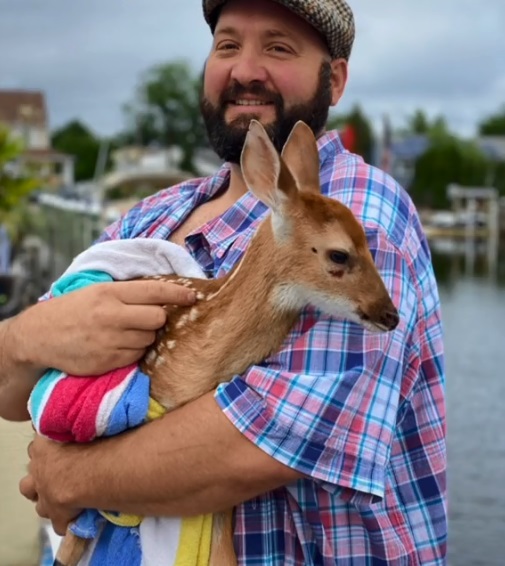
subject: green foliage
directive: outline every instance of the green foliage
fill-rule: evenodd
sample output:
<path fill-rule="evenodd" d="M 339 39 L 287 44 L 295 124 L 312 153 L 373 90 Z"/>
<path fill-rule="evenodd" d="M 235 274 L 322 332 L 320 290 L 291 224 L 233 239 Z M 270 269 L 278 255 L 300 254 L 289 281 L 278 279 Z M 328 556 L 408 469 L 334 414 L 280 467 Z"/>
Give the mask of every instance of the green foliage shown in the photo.
<path fill-rule="evenodd" d="M 505 103 L 499 111 L 483 120 L 479 125 L 479 131 L 480 135 L 486 135 L 505 136 Z"/>
<path fill-rule="evenodd" d="M 444 116 L 436 116 L 434 119 L 430 120 L 423 109 L 417 109 L 414 113 L 407 118 L 405 127 L 401 129 L 399 133 L 402 135 L 427 135 L 431 137 L 443 137 L 451 135 L 446 120 Z"/>
<path fill-rule="evenodd" d="M 23 147 L 21 142 L 13 138 L 6 128 L 0 126 L 0 222 L 4 220 L 6 215 L 18 206 L 22 200 L 34 190 L 38 185 L 37 180 L 22 173 L 16 175 L 12 166 L 15 160 L 19 157 L 23 150 Z"/>
<path fill-rule="evenodd" d="M 153 142 L 158 142 L 165 146 L 179 145 L 183 151 L 183 158 L 180 165 L 183 170 L 194 171 L 193 157 L 196 149 L 207 144 L 199 103 L 202 77 L 193 73 L 189 65 L 181 60 L 175 61 L 155 66 L 148 70 L 142 78 L 134 101 L 125 107 L 129 125 L 128 131 L 123 138 L 131 142 L 146 145 Z"/>
<path fill-rule="evenodd" d="M 75 177 L 76 181 L 82 181 L 92 179 L 94 174 L 100 146 L 100 139 L 95 136 L 88 128 L 79 121 L 75 120 L 54 132 L 51 139 L 52 145 L 57 150 L 75 157 Z"/>
<path fill-rule="evenodd" d="M 12 167 L 23 150 L 23 144 L 18 140 L 13 138 L 7 129 L 0 125 L 0 222 L 7 230 L 14 244 L 18 242 L 27 228 L 32 222 L 32 218 L 29 214 L 26 197 L 39 186 L 37 179 L 17 170 L 17 167 Z"/>
<path fill-rule="evenodd" d="M 437 131 L 430 137 L 431 141 L 430 148 L 416 161 L 414 179 L 410 189 L 411 194 L 416 204 L 438 208 L 447 208 L 449 204 L 446 194 L 447 186 L 451 183 L 456 183 L 465 186 L 485 186 L 489 169 L 489 163 L 485 156 L 473 142 L 460 140 L 454 136 Z"/>
<path fill-rule="evenodd" d="M 328 130 L 340 130 L 345 127 L 347 119 L 347 115 L 343 114 L 330 114 L 327 121 L 326 128 Z"/>
<path fill-rule="evenodd" d="M 414 112 L 414 114 L 407 119 L 407 132 L 414 134 L 426 134 L 430 131 L 430 126 L 429 121 L 424 111 L 419 109 Z"/>
<path fill-rule="evenodd" d="M 494 187 L 499 191 L 500 195 L 505 196 L 505 161 L 493 162 L 495 163 L 490 164 L 489 177 L 490 185 Z"/>

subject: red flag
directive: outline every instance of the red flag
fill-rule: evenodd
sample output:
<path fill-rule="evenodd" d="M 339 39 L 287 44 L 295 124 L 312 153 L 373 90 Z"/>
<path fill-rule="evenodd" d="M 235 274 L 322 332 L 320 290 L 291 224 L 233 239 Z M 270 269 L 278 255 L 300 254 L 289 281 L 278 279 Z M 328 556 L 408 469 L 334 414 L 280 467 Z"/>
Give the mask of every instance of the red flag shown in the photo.
<path fill-rule="evenodd" d="M 353 153 L 356 151 L 356 144 L 357 138 L 356 133 L 354 127 L 350 124 L 346 124 L 343 129 L 340 133 L 340 137 L 344 148 Z"/>

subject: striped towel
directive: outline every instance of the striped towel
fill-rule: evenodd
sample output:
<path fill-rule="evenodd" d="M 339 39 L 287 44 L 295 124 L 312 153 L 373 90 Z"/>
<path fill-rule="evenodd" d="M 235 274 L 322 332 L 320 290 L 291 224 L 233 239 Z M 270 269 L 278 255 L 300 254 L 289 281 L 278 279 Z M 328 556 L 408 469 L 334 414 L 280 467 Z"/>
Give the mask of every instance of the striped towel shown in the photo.
<path fill-rule="evenodd" d="M 96 438 L 111 436 L 164 415 L 164 409 L 149 396 L 149 379 L 135 363 L 97 377 L 72 376 L 54 369 L 48 370 L 33 389 L 28 405 L 33 424 L 38 433 L 61 442 L 89 442 Z M 130 566 L 205 566 L 209 561 L 212 524 L 212 515 L 189 518 L 147 518 L 90 509 L 82 512 L 70 528 L 77 536 L 93 539 L 81 562 L 81 566 L 118 566 L 126 564 Z M 183 248 L 164 241 L 136 239 L 101 243 L 80 254 L 65 273 L 51 288 L 51 296 L 59 296 L 96 283 L 159 274 L 161 264 L 165 274 L 174 273 L 188 277 L 205 277 L 199 267 Z M 47 537 L 55 547 L 54 532 Z M 110 267 L 107 271 L 107 261 L 111 257 Z M 160 253 L 166 261 L 160 263 Z M 50 551 L 47 544 L 46 559 Z M 157 249 L 153 254 L 153 242 Z"/>

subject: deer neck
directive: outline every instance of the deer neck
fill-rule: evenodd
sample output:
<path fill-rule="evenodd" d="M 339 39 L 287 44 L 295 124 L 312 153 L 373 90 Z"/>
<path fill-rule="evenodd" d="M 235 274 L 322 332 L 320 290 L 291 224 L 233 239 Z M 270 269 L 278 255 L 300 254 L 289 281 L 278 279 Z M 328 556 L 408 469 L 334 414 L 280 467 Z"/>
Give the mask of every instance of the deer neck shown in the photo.
<path fill-rule="evenodd" d="M 280 324 L 284 319 L 288 325 L 298 313 L 298 308 L 286 306 L 282 301 L 277 300 L 283 282 L 285 270 L 284 262 L 281 251 L 274 238 L 271 222 L 268 218 L 260 225 L 241 260 L 228 276 L 224 278 L 222 284 L 211 299 L 214 308 L 229 315 L 228 320 L 235 318 L 233 311 L 237 312 L 237 316 L 246 317 L 258 327 L 271 327 L 272 323 Z"/>
<path fill-rule="evenodd" d="M 193 280 L 203 297 L 192 307 L 176 310 L 175 317 L 162 332 L 151 354 L 147 356 L 142 368 L 151 378 L 151 391 L 154 397 L 166 407 L 172 407 L 188 401 L 215 387 L 220 382 L 230 380 L 234 375 L 241 374 L 251 365 L 258 364 L 277 351 L 297 319 L 299 309 L 286 307 L 281 301 L 275 300 L 278 289 L 282 284 L 283 265 L 273 237 L 270 220 L 261 224 L 238 266 L 225 277 L 215 280 Z"/>

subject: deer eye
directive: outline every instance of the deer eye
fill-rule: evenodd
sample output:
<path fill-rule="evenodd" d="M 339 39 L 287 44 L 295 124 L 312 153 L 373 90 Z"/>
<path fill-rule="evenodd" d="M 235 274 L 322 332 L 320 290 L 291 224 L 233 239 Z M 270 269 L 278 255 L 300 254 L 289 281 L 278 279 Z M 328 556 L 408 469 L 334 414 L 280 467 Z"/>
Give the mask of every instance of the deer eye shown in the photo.
<path fill-rule="evenodd" d="M 337 250 L 333 250 L 328 253 L 329 260 L 338 265 L 343 265 L 347 263 L 349 259 L 349 254 L 346 252 Z"/>

